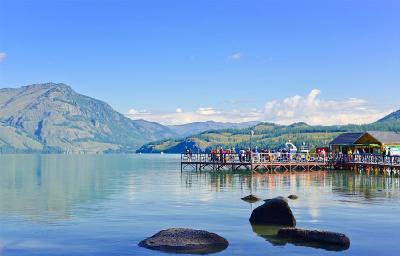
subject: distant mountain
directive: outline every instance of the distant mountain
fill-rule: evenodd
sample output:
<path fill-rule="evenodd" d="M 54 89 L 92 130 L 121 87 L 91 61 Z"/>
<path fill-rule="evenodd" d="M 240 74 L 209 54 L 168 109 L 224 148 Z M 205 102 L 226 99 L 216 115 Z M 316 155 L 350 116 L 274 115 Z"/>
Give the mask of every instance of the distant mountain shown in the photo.
<path fill-rule="evenodd" d="M 188 136 L 182 139 L 168 139 L 149 143 L 142 146 L 137 152 L 150 153 L 157 153 L 161 152 L 170 153 L 180 153 L 187 149 L 192 149 L 193 152 L 204 152 L 216 147 L 221 146 L 225 148 L 249 148 L 250 144 L 259 148 L 274 148 L 281 147 L 290 140 L 296 145 L 301 145 L 304 141 L 311 146 L 327 146 L 332 139 L 341 133 L 346 132 L 384 131 L 395 131 L 400 132 L 400 120 L 395 121 L 377 122 L 366 125 L 323 126 L 312 126 L 302 122 L 289 125 L 281 125 L 270 123 L 261 123 L 249 128 L 219 130 L 213 131 L 208 131 L 194 135 Z M 250 136 L 251 130 L 255 132 L 253 137 Z"/>
<path fill-rule="evenodd" d="M 180 125 L 175 125 L 167 126 L 171 129 L 179 136 L 184 137 L 200 133 L 211 130 L 217 130 L 233 128 L 245 128 L 257 125 L 257 124 L 261 122 L 254 121 L 256 122 L 231 123 L 227 123 L 210 121 L 205 121 L 207 122 L 196 122 Z"/>
<path fill-rule="evenodd" d="M 45 83 L 47 84 L 37 84 L 16 88 L 10 88 L 0 89 L 0 152 L 43 152 L 76 153 L 88 152 L 92 153 L 115 152 L 132 152 L 146 142 L 177 136 L 174 132 L 169 128 L 156 123 L 139 120 L 132 120 L 117 112 L 104 102 L 77 93 L 65 84 Z"/>
<path fill-rule="evenodd" d="M 399 110 L 397 111 L 396 111 L 386 116 L 379 120 L 377 121 L 379 122 L 394 121 L 400 120 L 400 110 Z"/>
<path fill-rule="evenodd" d="M 252 139 L 252 145 L 260 147 L 277 147 L 290 140 L 296 144 L 307 142 L 313 145 L 325 145 L 338 134 L 344 132 L 380 130 L 400 131 L 400 111 L 395 112 L 374 123 L 367 125 L 328 126 L 311 126 L 304 123 L 297 123 L 287 126 L 268 123 L 222 123 L 210 121 L 193 123 L 166 127 L 160 124 L 143 120 L 132 120 L 117 112 L 105 102 L 82 95 L 76 92 L 70 87 L 64 84 L 47 83 L 26 86 L 18 88 L 8 88 L 0 89 L 0 152 L 33 153 L 100 153 L 123 152 L 139 152 L 154 153 L 159 152 L 178 153 L 189 147 L 195 152 L 207 150 L 218 145 L 226 147 L 247 148 L 250 144 L 250 129 L 254 130 L 255 134 Z"/>

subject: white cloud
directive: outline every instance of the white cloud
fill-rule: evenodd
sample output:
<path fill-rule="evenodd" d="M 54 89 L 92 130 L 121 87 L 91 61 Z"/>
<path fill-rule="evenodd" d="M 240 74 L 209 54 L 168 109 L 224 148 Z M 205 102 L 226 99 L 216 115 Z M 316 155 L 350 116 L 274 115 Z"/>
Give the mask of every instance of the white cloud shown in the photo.
<path fill-rule="evenodd" d="M 153 113 L 146 111 L 148 110 L 139 110 L 131 108 L 131 109 L 128 110 L 128 115 L 150 115 Z"/>
<path fill-rule="evenodd" d="M 0 52 L 0 62 L 4 61 L 7 57 L 7 54 L 3 52 Z"/>
<path fill-rule="evenodd" d="M 237 52 L 232 54 L 228 57 L 233 60 L 238 60 L 242 58 L 242 53 L 241 52 Z"/>
<path fill-rule="evenodd" d="M 205 107 L 207 108 L 200 107 L 202 108 L 198 108 L 196 111 L 196 113 L 200 114 L 201 115 L 214 115 L 218 114 L 218 111 L 217 111 L 211 107 Z"/>
<path fill-rule="evenodd" d="M 193 111 L 183 111 L 180 107 L 173 113 L 159 112 L 138 111 L 133 109 L 129 110 L 127 116 L 133 119 L 144 119 L 159 122 L 163 124 L 179 124 L 202 121 L 235 122 L 260 121 L 271 122 L 282 124 L 290 124 L 296 122 L 305 122 L 313 125 L 320 124 L 324 125 L 345 124 L 360 124 L 373 122 L 390 113 L 392 109 L 383 108 L 370 104 L 367 100 L 355 98 L 350 98 L 338 100 L 327 100 L 320 97 L 321 91 L 317 89 L 313 89 L 308 95 L 302 96 L 298 95 L 292 96 L 279 100 L 274 100 L 266 102 L 263 107 L 252 109 L 234 109 L 227 111 L 218 110 L 212 107 L 201 107 Z"/>
<path fill-rule="evenodd" d="M 355 98 L 350 98 L 342 100 L 325 100 L 319 98 L 321 91 L 317 89 L 313 89 L 307 96 L 300 96 L 298 95 L 286 98 L 281 101 L 270 101 L 265 104 L 263 114 L 263 119 L 284 124 L 289 124 L 294 122 L 303 121 L 312 124 L 323 124 L 327 125 L 338 124 L 346 124 L 353 123 L 357 124 L 373 122 L 382 117 L 390 112 L 390 110 L 382 109 L 372 105 L 367 100 Z"/>

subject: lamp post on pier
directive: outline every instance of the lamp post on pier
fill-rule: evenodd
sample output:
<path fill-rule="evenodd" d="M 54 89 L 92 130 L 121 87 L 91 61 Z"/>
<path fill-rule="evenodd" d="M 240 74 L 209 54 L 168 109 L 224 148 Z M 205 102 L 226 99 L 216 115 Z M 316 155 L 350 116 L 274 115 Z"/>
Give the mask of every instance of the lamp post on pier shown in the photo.
<path fill-rule="evenodd" d="M 252 153 L 252 137 L 254 136 L 254 132 L 255 131 L 251 130 L 250 135 L 250 150 Z"/>

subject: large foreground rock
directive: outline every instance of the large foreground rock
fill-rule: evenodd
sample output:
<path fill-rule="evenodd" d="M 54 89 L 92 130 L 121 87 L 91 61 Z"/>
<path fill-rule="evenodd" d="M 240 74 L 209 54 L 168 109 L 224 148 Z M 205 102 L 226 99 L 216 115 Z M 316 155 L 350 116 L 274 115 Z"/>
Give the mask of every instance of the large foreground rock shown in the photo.
<path fill-rule="evenodd" d="M 227 248 L 229 244 L 226 239 L 216 234 L 201 230 L 197 230 L 182 228 L 172 228 L 161 231 L 151 237 L 144 240 L 139 243 L 139 246 L 144 247 L 150 249 L 164 251 L 168 252 L 187 253 L 209 253 L 221 251 Z"/>
<path fill-rule="evenodd" d="M 333 232 L 326 231 L 310 230 L 301 229 L 293 228 L 281 228 L 278 232 L 278 237 L 283 238 L 295 243 L 318 243 L 329 246 L 330 245 L 340 247 L 337 249 L 347 249 L 350 245 L 350 241 L 348 237 L 344 234 Z"/>
<path fill-rule="evenodd" d="M 286 199 L 282 197 L 279 197 L 271 199 L 267 199 L 264 204 L 254 209 L 249 220 L 253 224 L 262 224 L 277 225 L 293 227 L 296 226 L 296 220 L 288 204 Z"/>

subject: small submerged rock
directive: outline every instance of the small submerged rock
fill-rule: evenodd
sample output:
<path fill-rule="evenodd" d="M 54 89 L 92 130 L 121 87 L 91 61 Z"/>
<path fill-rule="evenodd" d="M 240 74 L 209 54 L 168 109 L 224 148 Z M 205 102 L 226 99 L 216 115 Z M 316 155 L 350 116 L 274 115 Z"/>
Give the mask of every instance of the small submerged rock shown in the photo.
<path fill-rule="evenodd" d="M 291 242 L 295 244 L 310 243 L 320 243 L 322 248 L 337 250 L 342 250 L 350 248 L 350 240 L 345 234 L 327 231 L 311 230 L 292 228 L 281 228 L 278 232 L 278 237 L 286 239 Z"/>
<path fill-rule="evenodd" d="M 294 200 L 298 199 L 298 196 L 293 194 L 291 195 L 289 195 L 288 198 L 292 200 Z"/>
<path fill-rule="evenodd" d="M 292 227 L 296 226 L 296 220 L 288 204 L 287 199 L 281 197 L 277 197 L 272 199 L 267 199 L 264 204 L 254 209 L 249 220 L 251 224 L 266 224 L 287 226 Z"/>
<path fill-rule="evenodd" d="M 184 228 L 172 228 L 165 230 L 163 230 L 152 236 L 140 242 L 138 245 L 149 249 L 169 252 L 184 253 L 209 253 L 218 252 L 223 250 L 227 248 L 229 244 L 226 239 L 216 234 L 207 231 L 190 229 Z"/>
<path fill-rule="evenodd" d="M 251 203 L 258 202 L 256 201 L 262 200 L 256 196 L 251 194 L 251 195 L 246 196 L 242 198 L 240 198 L 244 201 Z"/>

